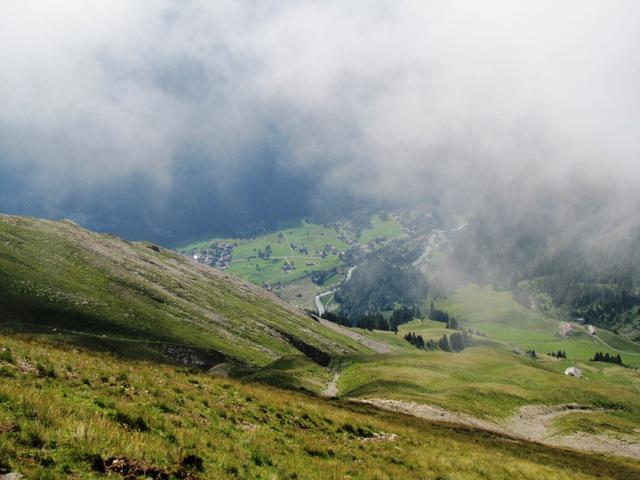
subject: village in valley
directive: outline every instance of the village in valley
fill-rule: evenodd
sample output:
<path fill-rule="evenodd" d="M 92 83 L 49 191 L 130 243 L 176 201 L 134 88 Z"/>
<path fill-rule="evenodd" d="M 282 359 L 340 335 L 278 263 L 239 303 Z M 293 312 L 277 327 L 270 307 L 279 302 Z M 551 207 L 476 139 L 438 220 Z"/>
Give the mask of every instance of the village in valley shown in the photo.
<path fill-rule="evenodd" d="M 389 241 L 402 235 L 403 228 L 394 215 L 373 215 L 363 226 L 357 227 L 351 222 L 339 222 L 323 225 L 303 220 L 297 225 L 249 238 L 213 239 L 189 245 L 178 250 L 194 260 L 244 278 L 267 289 L 278 291 L 295 282 L 311 283 L 317 287 L 332 285 L 340 282 L 353 262 L 353 257 L 375 251 Z"/>

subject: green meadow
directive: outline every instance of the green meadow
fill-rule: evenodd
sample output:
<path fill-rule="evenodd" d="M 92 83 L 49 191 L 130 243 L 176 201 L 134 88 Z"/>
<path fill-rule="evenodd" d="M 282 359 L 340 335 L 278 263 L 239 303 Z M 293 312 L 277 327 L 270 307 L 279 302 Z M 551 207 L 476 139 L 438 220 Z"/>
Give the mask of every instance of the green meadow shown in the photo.
<path fill-rule="evenodd" d="M 566 351 L 569 362 L 574 361 L 585 362 L 592 358 L 597 351 L 614 355 L 620 353 L 625 364 L 640 368 L 640 345 L 627 341 L 608 331 L 600 330 L 597 336 L 604 342 L 614 348 L 608 347 L 596 338 L 592 338 L 582 327 L 574 323 L 572 333 L 566 338 L 559 338 L 559 321 L 521 306 L 514 301 L 510 292 L 498 292 L 486 287 L 469 285 L 462 288 L 439 306 L 458 318 L 462 326 L 473 327 L 493 339 L 506 342 L 523 350 L 534 350 L 538 353 L 548 353 L 560 350 Z"/>
<path fill-rule="evenodd" d="M 323 258 L 317 253 L 329 244 L 340 252 L 357 245 L 363 246 L 380 237 L 390 240 L 402 235 L 402 228 L 392 217 L 383 219 L 376 215 L 371 217 L 371 226 L 361 230 L 359 236 L 354 232 L 351 226 L 347 224 L 330 227 L 301 220 L 298 224 L 249 239 L 233 238 L 217 238 L 196 242 L 176 249 L 181 253 L 190 255 L 219 242 L 231 243 L 236 245 L 233 250 L 232 259 L 227 271 L 232 274 L 258 285 L 278 283 L 283 284 L 291 283 L 306 277 L 314 271 L 326 271 L 344 265 L 336 253 Z M 258 259 L 258 251 L 264 251 L 270 245 L 273 252 L 270 259 Z M 287 272 L 283 272 L 283 266 L 288 263 L 295 268 Z M 300 253 L 299 247 L 306 247 L 308 254 Z M 290 247 L 291 242 L 296 245 L 296 250 Z M 336 279 L 342 278 L 339 274 Z"/>

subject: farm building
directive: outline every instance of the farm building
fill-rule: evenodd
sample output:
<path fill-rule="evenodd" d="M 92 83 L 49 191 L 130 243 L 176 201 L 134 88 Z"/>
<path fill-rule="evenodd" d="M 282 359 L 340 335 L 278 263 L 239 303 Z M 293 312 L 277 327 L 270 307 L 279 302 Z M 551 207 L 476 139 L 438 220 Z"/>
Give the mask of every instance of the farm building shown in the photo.
<path fill-rule="evenodd" d="M 565 375 L 570 376 L 577 377 L 575 378 L 580 378 L 582 375 L 581 369 L 580 369 L 576 367 L 570 367 L 565 370 Z"/>
<path fill-rule="evenodd" d="M 559 333 L 560 337 L 565 338 L 569 336 L 573 328 L 570 322 L 562 322 L 559 327 Z"/>

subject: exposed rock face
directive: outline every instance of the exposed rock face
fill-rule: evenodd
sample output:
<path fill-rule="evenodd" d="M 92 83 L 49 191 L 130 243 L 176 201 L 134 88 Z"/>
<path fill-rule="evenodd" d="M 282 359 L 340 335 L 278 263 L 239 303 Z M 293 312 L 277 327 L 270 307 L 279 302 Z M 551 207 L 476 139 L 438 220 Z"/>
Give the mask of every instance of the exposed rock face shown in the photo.
<path fill-rule="evenodd" d="M 327 366 L 331 361 L 331 356 L 325 352 L 307 343 L 284 331 L 278 330 L 278 333 L 290 343 L 294 347 L 301 352 L 308 358 L 322 366 Z"/>
<path fill-rule="evenodd" d="M 13 472 L 5 474 L 0 474 L 0 480 L 20 480 L 24 478 L 23 475 L 17 472 Z"/>
<path fill-rule="evenodd" d="M 146 345 L 164 356 L 169 358 L 172 362 L 187 366 L 192 366 L 200 368 L 207 369 L 226 360 L 226 356 L 219 352 L 213 350 L 201 349 L 184 345 L 165 343 L 150 343 Z"/>

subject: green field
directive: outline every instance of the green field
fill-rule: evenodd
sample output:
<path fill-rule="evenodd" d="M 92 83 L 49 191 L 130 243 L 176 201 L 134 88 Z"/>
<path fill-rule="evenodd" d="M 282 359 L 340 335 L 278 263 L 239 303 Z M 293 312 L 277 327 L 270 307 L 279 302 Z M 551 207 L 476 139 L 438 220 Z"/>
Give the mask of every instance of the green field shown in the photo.
<path fill-rule="evenodd" d="M 308 276 L 314 271 L 326 271 L 336 267 L 342 269 L 343 264 L 337 253 L 359 246 L 364 246 L 377 238 L 392 239 L 402 234 L 402 227 L 392 218 L 381 219 L 378 215 L 371 217 L 371 228 L 362 229 L 358 235 L 349 224 L 339 224 L 331 228 L 327 226 L 301 221 L 295 226 L 264 234 L 252 239 L 226 238 L 215 238 L 190 244 L 176 249 L 186 255 L 192 255 L 220 242 L 230 243 L 235 245 L 227 272 L 258 285 L 279 283 L 287 284 Z M 258 251 L 264 251 L 270 245 L 273 252 L 270 259 L 258 259 Z M 335 251 L 323 258 L 317 252 L 324 249 L 327 244 L 333 247 Z M 283 266 L 288 263 L 293 265 L 293 269 L 287 272 L 283 271 Z M 304 247 L 308 250 L 307 254 L 299 252 L 299 247 Z M 291 243 L 296 244 L 296 249 L 289 248 Z"/>
<path fill-rule="evenodd" d="M 289 260 L 273 258 L 269 260 L 258 260 L 254 258 L 245 260 L 234 261 L 226 271 L 231 274 L 250 281 L 257 285 L 291 282 L 307 276 L 314 271 L 329 270 L 335 267 L 341 267 L 343 264 L 337 256 L 332 256 L 321 259 L 312 259 L 300 257 L 288 257 Z M 283 266 L 287 263 L 293 263 L 294 269 L 288 272 L 283 272 Z M 315 263 L 311 266 L 304 266 L 309 262 Z"/>
<path fill-rule="evenodd" d="M 510 292 L 497 292 L 488 288 L 475 285 L 469 285 L 459 290 L 440 306 L 461 320 L 461 325 L 475 328 L 489 337 L 526 350 L 532 349 L 539 353 L 547 353 L 562 350 L 566 351 L 569 361 L 588 361 L 598 351 L 621 355 L 625 364 L 640 368 L 640 345 L 627 341 L 610 332 L 603 330 L 597 335 L 613 348 L 609 348 L 598 340 L 589 336 L 583 328 L 576 324 L 572 333 L 568 338 L 562 339 L 558 334 L 560 322 L 519 305 L 514 301 Z"/>

